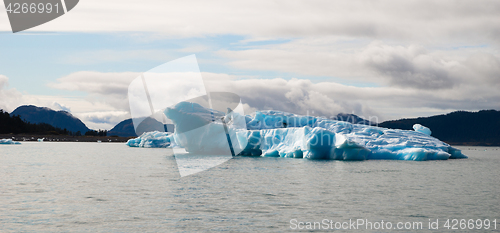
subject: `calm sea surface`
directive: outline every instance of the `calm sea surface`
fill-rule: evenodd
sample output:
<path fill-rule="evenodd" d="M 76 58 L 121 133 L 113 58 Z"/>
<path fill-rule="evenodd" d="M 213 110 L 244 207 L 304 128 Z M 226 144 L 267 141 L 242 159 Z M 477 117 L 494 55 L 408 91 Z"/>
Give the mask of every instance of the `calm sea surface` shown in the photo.
<path fill-rule="evenodd" d="M 186 177 L 180 178 L 172 152 L 167 149 L 130 148 L 122 144 L 96 143 L 40 143 L 32 142 L 19 145 L 0 145 L 0 232 L 185 232 L 208 231 L 237 232 L 292 232 L 313 223 L 328 221 L 341 223 L 361 220 L 372 223 L 372 229 L 362 224 L 351 232 L 420 232 L 429 231 L 429 219 L 434 223 L 438 218 L 438 232 L 500 232 L 500 147 L 459 147 L 470 159 L 416 162 L 412 161 L 371 161 L 353 162 L 251 157 L 238 157 L 212 169 Z M 460 230 L 460 221 L 456 226 L 459 230 L 452 230 L 452 219 L 480 221 L 474 227 L 490 222 L 490 229 Z M 422 222 L 423 230 L 412 229 L 392 230 L 374 228 L 389 221 L 395 229 L 397 222 L 406 223 Z M 449 229 L 444 226 L 447 219 L 451 219 Z"/>

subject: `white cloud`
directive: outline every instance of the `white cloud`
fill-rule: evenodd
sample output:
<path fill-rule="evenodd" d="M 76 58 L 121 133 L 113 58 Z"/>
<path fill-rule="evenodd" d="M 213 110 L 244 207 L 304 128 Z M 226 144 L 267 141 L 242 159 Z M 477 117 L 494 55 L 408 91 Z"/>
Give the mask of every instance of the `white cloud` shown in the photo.
<path fill-rule="evenodd" d="M 109 130 L 117 124 L 122 121 L 131 117 L 129 111 L 110 111 L 102 110 L 104 111 L 90 112 L 82 112 L 74 115 L 83 121 L 89 128 L 94 129 L 104 129 Z"/>
<path fill-rule="evenodd" d="M 300 75 L 329 77 L 348 83 L 354 80 L 364 83 L 372 83 L 378 86 L 394 86 L 403 88 L 424 89 L 449 89 L 462 84 L 481 85 L 486 82 L 497 84 L 500 65 L 500 60 L 498 56 L 487 52 L 488 49 L 464 48 L 460 54 L 455 51 L 439 50 L 429 51 L 421 45 L 413 44 L 407 46 L 391 45 L 378 41 L 362 45 L 367 42 L 353 43 L 335 38 L 327 38 L 309 39 L 299 39 L 283 44 L 261 48 L 234 51 L 222 50 L 219 54 L 230 59 L 229 64 L 241 69 L 278 71 L 298 74 Z"/>
<path fill-rule="evenodd" d="M 107 73 L 91 71 L 80 71 L 68 75 L 58 79 L 56 83 L 49 83 L 48 87 L 64 90 L 84 92 L 88 94 L 85 100 L 93 104 L 102 104 L 106 106 L 112 106 L 110 110 L 129 111 L 127 95 L 128 86 L 132 80 L 140 75 L 140 73 L 132 72 L 125 72 L 117 73 L 111 72 Z"/>
<path fill-rule="evenodd" d="M 78 72 L 72 73 L 57 80 L 57 83 L 50 83 L 49 87 L 65 90 L 76 91 L 82 91 L 94 94 L 109 95 L 126 95 L 126 91 L 128 86 L 132 80 L 140 75 L 140 73 L 132 72 L 116 72 L 118 73 L 111 72 L 107 73 L 91 71 L 80 71 Z"/>
<path fill-rule="evenodd" d="M 58 19 L 37 27 L 36 31 L 61 31 L 106 32 L 120 31 L 137 32 L 151 32 L 172 37 L 193 37 L 224 34 L 241 35 L 258 38 L 267 37 L 294 37 L 331 35 L 378 39 L 394 39 L 427 41 L 433 44 L 437 40 L 474 41 L 487 39 L 490 43 L 498 43 L 497 39 L 500 35 L 500 28 L 496 22 L 500 20 L 499 16 L 500 2 L 494 0 L 470 1 L 462 1 L 444 0 L 440 1 L 424 0 L 394 1 L 388 0 L 367 2 L 358 0 L 346 1 L 264 1 L 203 1 L 199 0 L 179 1 L 148 0 L 144 1 L 125 1 L 111 0 L 104 2 L 96 0 L 81 1 L 72 11 Z M 6 14 L 1 14 L 0 29 L 8 31 L 10 27 Z"/>
<path fill-rule="evenodd" d="M 456 61 L 446 61 L 427 52 L 423 47 L 419 46 L 411 45 L 407 47 L 399 46 L 391 46 L 378 42 L 370 44 L 367 48 L 358 55 L 359 63 L 356 64 L 359 68 L 373 71 L 375 76 L 380 76 L 387 79 L 390 85 L 427 89 L 435 89 L 450 88 L 455 84 L 449 74 L 456 64 Z"/>
<path fill-rule="evenodd" d="M 14 110 L 19 104 L 21 100 L 22 96 L 21 92 L 20 92 L 13 88 L 9 89 L 7 89 L 8 85 L 8 77 L 4 76 L 5 75 L 0 75 L 0 109 L 2 109 L 5 111 L 10 112 Z"/>
<path fill-rule="evenodd" d="M 286 80 L 282 79 L 228 79 L 224 81 L 208 82 L 209 88 L 214 91 L 226 91 L 235 93 L 241 96 L 244 102 L 256 109 L 272 109 L 286 111 L 301 114 L 312 114 L 313 110 L 315 115 L 331 116 L 339 113 L 352 113 L 366 117 L 375 116 L 380 120 L 396 119 L 402 117 L 414 117 L 445 113 L 456 110 L 500 109 L 500 94 L 497 86 L 490 86 L 483 84 L 477 84 L 473 86 L 461 85 L 438 90 L 432 89 L 409 89 L 396 86 L 392 87 L 359 87 L 344 85 L 333 82 L 324 82 L 314 83 L 309 80 L 299 79 Z"/>
<path fill-rule="evenodd" d="M 60 110 L 64 111 L 69 112 L 71 113 L 71 109 L 63 104 L 61 104 L 57 102 L 54 101 L 52 104 L 51 108 L 55 110 Z"/>

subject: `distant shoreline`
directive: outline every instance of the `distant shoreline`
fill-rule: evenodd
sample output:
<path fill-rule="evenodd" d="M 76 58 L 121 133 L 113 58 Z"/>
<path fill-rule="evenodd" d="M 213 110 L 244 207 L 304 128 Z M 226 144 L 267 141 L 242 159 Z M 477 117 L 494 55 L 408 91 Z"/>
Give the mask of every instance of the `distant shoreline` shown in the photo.
<path fill-rule="evenodd" d="M 17 141 L 21 142 L 26 141 L 32 141 L 36 142 L 40 139 L 44 138 L 43 142 L 95 142 L 99 141 L 104 142 L 116 142 L 120 143 L 127 142 L 127 140 L 131 138 L 136 138 L 134 137 L 129 137 L 107 136 L 80 136 L 58 135 L 45 135 L 23 134 L 0 134 L 0 139 L 12 139 L 13 141 Z"/>
<path fill-rule="evenodd" d="M 13 141 L 20 141 L 18 142 L 27 141 L 33 141 L 37 142 L 38 139 L 44 138 L 44 142 L 95 142 L 99 141 L 104 142 L 115 142 L 122 143 L 127 142 L 129 139 L 137 137 L 129 137 L 107 136 L 80 136 L 58 135 L 45 135 L 23 134 L 0 134 L 0 139 L 13 139 Z M 500 146 L 500 142 L 449 142 L 443 141 L 453 146 L 487 146 L 496 147 Z"/>
<path fill-rule="evenodd" d="M 443 141 L 446 143 L 452 146 L 484 146 L 488 147 L 489 146 L 494 147 L 498 147 L 500 146 L 500 142 L 449 142 Z"/>

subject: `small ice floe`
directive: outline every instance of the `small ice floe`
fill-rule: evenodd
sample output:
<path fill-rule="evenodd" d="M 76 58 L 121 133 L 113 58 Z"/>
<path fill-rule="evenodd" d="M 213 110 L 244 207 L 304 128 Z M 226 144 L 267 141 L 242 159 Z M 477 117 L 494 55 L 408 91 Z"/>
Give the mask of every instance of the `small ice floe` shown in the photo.
<path fill-rule="evenodd" d="M 39 142 L 43 142 L 45 138 L 38 138 L 37 141 Z"/>
<path fill-rule="evenodd" d="M 171 141 L 173 140 L 170 132 L 164 132 L 155 131 L 151 132 L 146 132 L 142 134 L 142 135 L 138 137 L 133 139 L 129 139 L 126 143 L 129 147 L 135 147 L 156 148 L 165 148 L 170 146 L 171 145 Z"/>
<path fill-rule="evenodd" d="M 0 144 L 21 144 L 21 143 L 14 141 L 11 139 L 0 139 Z"/>

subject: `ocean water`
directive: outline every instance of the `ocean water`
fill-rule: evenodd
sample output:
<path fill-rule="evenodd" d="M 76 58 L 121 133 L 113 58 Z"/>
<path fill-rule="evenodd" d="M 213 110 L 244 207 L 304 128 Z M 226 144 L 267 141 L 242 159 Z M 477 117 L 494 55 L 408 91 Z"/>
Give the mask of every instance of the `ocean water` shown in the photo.
<path fill-rule="evenodd" d="M 173 155 L 169 149 L 130 148 L 122 144 L 98 143 L 40 143 L 32 142 L 19 145 L 0 145 L 0 232 L 198 232 L 209 231 L 232 232 L 283 232 L 308 231 L 308 223 L 317 230 L 333 230 L 337 222 L 345 228 L 350 222 L 363 220 L 366 224 L 353 226 L 347 231 L 362 232 L 418 232 L 429 231 L 429 222 L 437 221 L 438 229 L 434 232 L 500 232 L 500 147 L 459 147 L 470 159 L 426 162 L 384 160 L 354 162 L 252 157 L 237 157 L 209 170 L 186 177 L 180 178 Z M 422 223 L 422 229 L 386 229 L 389 221 L 393 227 Z M 462 220 L 474 219 L 474 229 L 460 229 Z M 326 221 L 332 225 L 320 225 Z M 486 222 L 491 226 L 484 230 Z M 449 230 L 445 225 L 449 219 Z M 370 229 L 367 222 L 372 224 Z"/>

